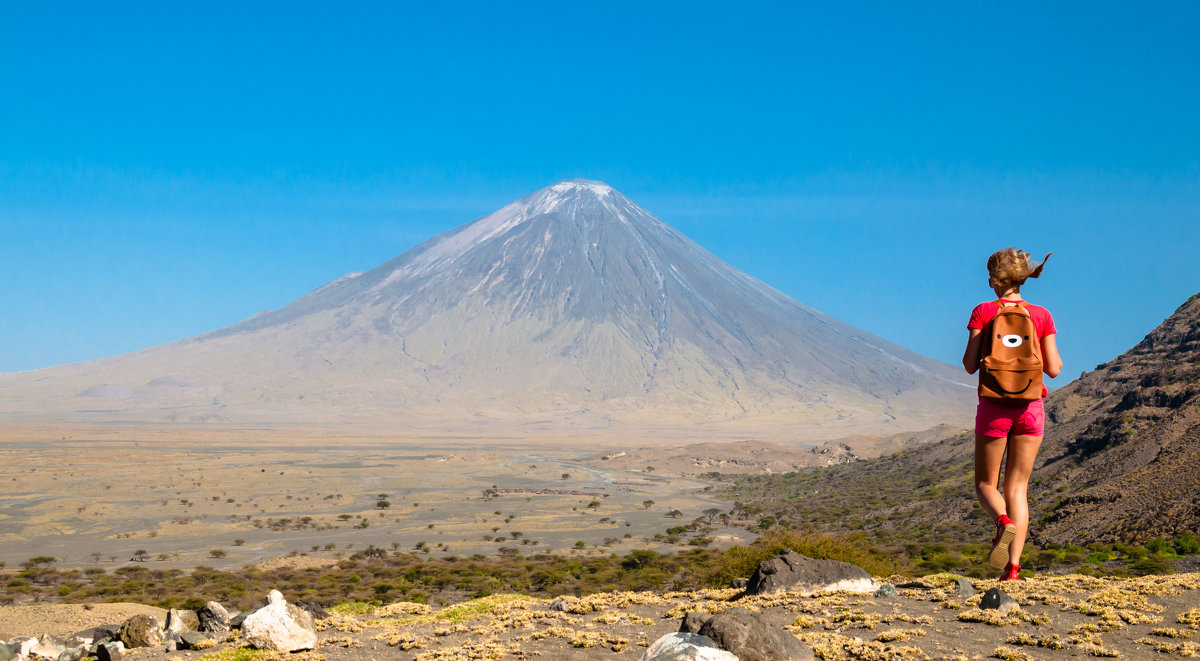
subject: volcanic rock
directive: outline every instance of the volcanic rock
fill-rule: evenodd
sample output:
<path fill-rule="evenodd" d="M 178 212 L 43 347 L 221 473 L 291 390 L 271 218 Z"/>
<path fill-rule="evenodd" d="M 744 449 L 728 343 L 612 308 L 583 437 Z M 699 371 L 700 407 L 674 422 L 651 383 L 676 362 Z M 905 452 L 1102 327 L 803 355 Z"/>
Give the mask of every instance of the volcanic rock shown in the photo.
<path fill-rule="evenodd" d="M 254 647 L 282 652 L 292 652 L 314 648 L 317 641 L 316 629 L 311 617 L 307 612 L 292 604 L 288 604 L 277 590 L 271 590 L 269 597 L 269 604 L 248 616 L 243 623 L 242 631 L 244 639 Z"/>
<path fill-rule="evenodd" d="M 211 634 L 216 638 L 220 639 L 228 635 L 231 629 L 229 612 L 218 602 L 210 601 L 196 611 L 199 624 L 199 631 Z"/>
<path fill-rule="evenodd" d="M 813 559 L 791 551 L 787 551 L 761 563 L 750 579 L 745 593 L 752 595 L 783 591 L 792 591 L 807 595 L 829 591 L 841 591 L 861 593 L 872 593 L 879 587 L 868 572 L 853 564 L 831 560 Z"/>
<path fill-rule="evenodd" d="M 980 609 L 993 609 L 997 610 L 1001 613 L 1006 613 L 1012 610 L 1020 608 L 1019 603 L 1004 591 L 997 587 L 993 587 L 986 592 L 981 599 L 980 604 Z"/>
<path fill-rule="evenodd" d="M 158 645 L 164 641 L 164 633 L 156 617 L 149 615 L 142 614 L 130 617 L 122 624 L 119 633 L 120 640 L 124 643 L 125 647 L 130 649 Z"/>
<path fill-rule="evenodd" d="M 102 644 L 98 645 L 95 654 L 98 661 L 123 661 L 125 648 L 123 644 L 119 641 L 100 643 Z"/>
<path fill-rule="evenodd" d="M 720 648 L 732 653 L 742 661 L 811 661 L 815 658 L 812 650 L 786 631 L 763 622 L 760 616 L 742 608 L 736 608 L 705 618 L 685 619 L 683 626 L 689 629 L 699 623 L 698 631 L 686 631 L 681 627 L 681 632 L 698 634 L 709 638 Z"/>
<path fill-rule="evenodd" d="M 718 648 L 712 640 L 704 636 L 685 632 L 678 632 L 664 635 L 655 641 L 640 657 L 640 661 L 740 661 L 737 656 L 727 651 Z"/>
<path fill-rule="evenodd" d="M 200 626 L 200 621 L 196 612 L 191 610 L 170 609 L 167 614 L 166 618 L 165 631 L 180 634 L 187 631 L 198 631 Z"/>

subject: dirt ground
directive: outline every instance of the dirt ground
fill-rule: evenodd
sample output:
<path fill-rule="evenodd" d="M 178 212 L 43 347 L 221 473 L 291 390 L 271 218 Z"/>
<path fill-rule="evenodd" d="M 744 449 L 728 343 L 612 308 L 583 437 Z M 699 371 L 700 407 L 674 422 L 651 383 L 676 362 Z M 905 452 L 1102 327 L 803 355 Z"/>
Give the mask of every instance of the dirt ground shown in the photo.
<path fill-rule="evenodd" d="M 573 554 L 627 552 L 635 548 L 669 549 L 649 539 L 678 522 L 665 514 L 677 508 L 690 520 L 711 507 L 729 507 L 704 495 L 704 480 L 621 469 L 593 459 L 604 446 L 580 441 L 397 437 L 251 429 L 170 429 L 160 426 L 89 428 L 0 428 L 0 561 L 12 568 L 34 556 L 54 556 L 58 567 L 98 566 L 110 570 L 130 562 L 138 551 L 148 567 L 188 569 L 202 564 L 224 570 L 300 553 L 323 563 L 370 545 L 394 549 L 428 548 L 431 555 L 495 555 L 502 543 Z M 749 542 L 740 530 L 720 543 Z"/>
<path fill-rule="evenodd" d="M 401 603 L 379 608 L 346 609 L 318 623 L 320 641 L 316 650 L 285 657 L 297 661 L 484 659 L 638 659 L 649 642 L 678 629 L 683 614 L 690 611 L 719 612 L 736 606 L 757 610 L 770 625 L 786 629 L 811 646 L 821 659 L 1052 659 L 1087 657 L 1160 658 L 1193 657 L 1200 651 L 1200 573 L 1128 579 L 1050 576 L 1002 586 L 1020 603 L 1020 609 L 1003 615 L 977 608 L 982 591 L 999 583 L 991 579 L 974 582 L 980 593 L 966 599 L 955 595 L 953 576 L 941 575 L 915 580 L 895 576 L 886 580 L 900 586 L 896 596 L 884 598 L 838 593 L 805 597 L 787 593 L 738 599 L 737 590 L 722 590 L 682 593 L 610 593 L 562 600 L 563 610 L 553 608 L 550 601 L 512 595 L 497 595 L 436 609 L 418 604 Z M 71 623 L 69 628 L 117 622 L 123 604 L 62 607 L 61 621 Z M 138 650 L 139 659 L 228 658 L 241 645 L 235 638 L 208 651 L 168 653 L 158 649 Z M 7 631 L 16 613 L 38 618 L 37 605 L 3 609 L 0 627 Z"/>
<path fill-rule="evenodd" d="M 131 603 L 105 603 L 101 604 L 35 604 L 20 606 L 0 606 L 0 642 L 19 636 L 37 637 L 46 632 L 55 636 L 66 636 L 82 630 L 104 624 L 119 623 L 135 615 L 144 614 L 153 615 L 162 623 L 167 615 L 165 610 L 148 605 Z"/>

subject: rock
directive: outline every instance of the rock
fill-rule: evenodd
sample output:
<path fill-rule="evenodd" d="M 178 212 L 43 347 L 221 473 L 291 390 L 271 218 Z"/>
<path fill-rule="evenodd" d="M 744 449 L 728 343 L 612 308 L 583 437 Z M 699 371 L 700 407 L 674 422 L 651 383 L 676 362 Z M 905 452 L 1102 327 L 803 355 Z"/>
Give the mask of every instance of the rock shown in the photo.
<path fill-rule="evenodd" d="M 88 648 L 84 645 L 74 646 L 61 652 L 57 657 L 57 661 L 80 661 L 88 655 Z"/>
<path fill-rule="evenodd" d="M 874 596 L 878 598 L 887 598 L 896 596 L 897 592 L 896 587 L 890 584 L 883 584 L 875 591 Z"/>
<path fill-rule="evenodd" d="M 106 642 L 102 643 L 97 647 L 95 655 L 98 661 L 122 661 L 124 657 L 125 646 L 119 640 L 112 642 Z"/>
<path fill-rule="evenodd" d="M 700 629 L 714 616 L 712 614 L 702 612 L 694 611 L 686 613 L 680 627 L 679 632 L 686 633 L 699 634 Z"/>
<path fill-rule="evenodd" d="M 48 634 L 44 634 L 36 640 L 26 653 L 27 656 L 33 656 L 48 659 L 56 659 L 67 647 L 64 642 Z"/>
<path fill-rule="evenodd" d="M 293 603 L 303 610 L 309 613 L 311 617 L 315 620 L 325 619 L 329 617 L 328 613 L 323 607 L 316 603 L 302 600 L 298 600 Z"/>
<path fill-rule="evenodd" d="M 550 603 L 549 608 L 552 610 L 563 612 L 569 612 L 569 607 L 566 600 L 560 597 L 555 599 Z"/>
<path fill-rule="evenodd" d="M 11 661 L 17 657 L 17 648 L 14 646 L 10 646 L 6 643 L 0 642 L 0 661 Z"/>
<path fill-rule="evenodd" d="M 240 629 L 243 625 L 245 619 L 251 613 L 247 612 L 239 612 L 238 614 L 231 617 L 230 620 L 230 627 L 234 629 Z"/>
<path fill-rule="evenodd" d="M 640 657 L 640 661 L 739 661 L 737 656 L 727 651 L 717 648 L 712 640 L 704 636 L 685 632 L 678 632 L 664 635 L 654 642 Z"/>
<path fill-rule="evenodd" d="M 105 642 L 114 642 L 119 640 L 120 625 L 100 625 L 92 629 L 93 646 Z"/>
<path fill-rule="evenodd" d="M 743 608 L 735 608 L 713 616 L 699 628 L 698 634 L 708 637 L 720 648 L 732 653 L 741 661 L 815 661 L 815 656 L 811 649 L 785 630 L 768 625 L 759 615 Z"/>
<path fill-rule="evenodd" d="M 190 631 L 180 634 L 177 648 L 183 650 L 196 649 L 194 650 L 205 649 L 214 646 L 215 643 L 203 633 L 196 631 Z"/>
<path fill-rule="evenodd" d="M 853 564 L 831 560 L 821 560 L 810 558 L 791 551 L 787 551 L 761 563 L 750 579 L 745 594 L 755 595 L 783 591 L 798 592 L 805 595 L 828 591 L 841 591 L 861 593 L 872 593 L 879 587 L 868 572 Z"/>
<path fill-rule="evenodd" d="M 980 608 L 985 609 L 996 609 L 1001 613 L 1006 613 L 1012 610 L 1020 608 L 1018 602 L 1006 593 L 997 587 L 993 587 L 985 593 L 980 602 Z"/>
<path fill-rule="evenodd" d="M 164 633 L 156 617 L 143 614 L 130 617 L 122 624 L 118 635 L 121 642 L 129 649 L 160 645 L 164 639 Z"/>
<path fill-rule="evenodd" d="M 37 639 L 28 637 L 18 637 L 12 639 L 8 642 L 8 646 L 16 649 L 16 656 L 21 659 L 29 657 L 32 648 L 38 643 Z"/>
<path fill-rule="evenodd" d="M 179 643 L 178 639 L 168 639 L 164 647 L 164 652 L 176 652 L 179 648 Z"/>
<path fill-rule="evenodd" d="M 729 587 L 735 589 L 745 589 L 749 583 L 749 579 L 745 578 L 735 578 L 730 581 Z"/>
<path fill-rule="evenodd" d="M 290 652 L 313 649 L 317 641 L 317 635 L 312 618 L 307 612 L 292 604 L 288 604 L 277 590 L 271 590 L 269 597 L 269 604 L 248 616 L 243 623 L 242 634 L 247 643 L 259 649 L 268 649 L 280 652 Z"/>
<path fill-rule="evenodd" d="M 219 603 L 215 601 L 210 601 L 196 611 L 199 622 L 199 631 L 213 634 L 217 638 L 222 638 L 228 635 L 231 629 L 230 618 L 227 610 Z"/>
<path fill-rule="evenodd" d="M 956 586 L 955 591 L 958 596 L 964 598 L 972 596 L 976 593 L 976 591 L 970 581 L 963 577 L 959 577 L 956 582 Z"/>
<path fill-rule="evenodd" d="M 189 631 L 198 631 L 200 627 L 200 621 L 196 612 L 191 610 L 170 609 L 167 614 L 165 628 L 168 633 L 176 633 L 180 634 Z"/>
<path fill-rule="evenodd" d="M 75 647 L 79 646 L 90 647 L 94 642 L 94 630 L 88 629 L 72 634 L 64 639 L 64 644 L 68 647 Z"/>

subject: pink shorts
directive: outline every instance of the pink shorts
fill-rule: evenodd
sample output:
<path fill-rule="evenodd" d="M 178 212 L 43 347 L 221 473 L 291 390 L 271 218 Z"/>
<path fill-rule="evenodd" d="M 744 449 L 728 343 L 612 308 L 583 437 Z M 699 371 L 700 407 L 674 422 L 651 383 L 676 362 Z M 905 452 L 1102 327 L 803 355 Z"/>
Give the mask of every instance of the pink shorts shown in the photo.
<path fill-rule="evenodd" d="M 975 426 L 975 434 L 997 438 L 1006 437 L 1010 435 L 1044 436 L 1044 405 L 1041 399 L 1019 406 L 1007 406 L 988 399 L 979 398 Z"/>

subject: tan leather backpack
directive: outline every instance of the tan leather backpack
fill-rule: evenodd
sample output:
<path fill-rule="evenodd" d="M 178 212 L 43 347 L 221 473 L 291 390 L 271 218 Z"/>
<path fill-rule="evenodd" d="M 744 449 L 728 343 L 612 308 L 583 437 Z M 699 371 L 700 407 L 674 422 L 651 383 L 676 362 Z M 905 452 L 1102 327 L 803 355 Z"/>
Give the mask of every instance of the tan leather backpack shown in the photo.
<path fill-rule="evenodd" d="M 1043 387 L 1042 370 L 1043 364 L 1040 342 L 1035 325 L 1023 301 L 998 300 L 1001 309 L 983 330 L 985 337 L 981 347 L 981 357 L 979 373 L 979 393 L 982 397 L 1003 403 L 1024 404 L 1041 398 Z"/>

